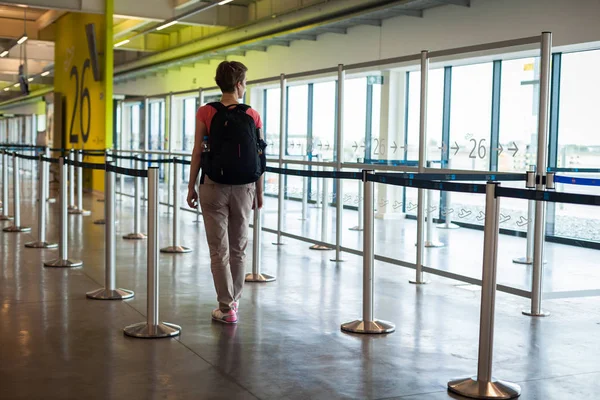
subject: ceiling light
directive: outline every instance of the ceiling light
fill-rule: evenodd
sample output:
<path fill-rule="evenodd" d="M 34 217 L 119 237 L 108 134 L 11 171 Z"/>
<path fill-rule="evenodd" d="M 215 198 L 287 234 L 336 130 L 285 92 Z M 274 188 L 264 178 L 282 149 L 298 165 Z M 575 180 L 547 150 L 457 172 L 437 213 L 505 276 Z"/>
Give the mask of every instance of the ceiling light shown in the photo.
<path fill-rule="evenodd" d="M 4 91 L 8 91 L 11 89 L 9 87 L 5 87 L 4 90 Z"/>
<path fill-rule="evenodd" d="M 28 40 L 28 37 L 25 35 L 23 35 L 17 42 L 18 45 L 22 44 Z"/>
<path fill-rule="evenodd" d="M 168 23 L 167 23 L 156 28 L 157 31 L 159 31 L 166 28 L 174 25 L 178 23 L 178 21 L 173 21 Z"/>
<path fill-rule="evenodd" d="M 9 51 L 8 50 L 4 50 L 1 54 L 0 52 L 0 57 L 4 57 L 8 55 L 9 53 Z"/>
<path fill-rule="evenodd" d="M 32 82 L 34 79 L 35 78 L 32 77 L 28 78 L 28 82 Z"/>
<path fill-rule="evenodd" d="M 126 44 L 130 42 L 130 41 L 131 40 L 127 39 L 125 40 L 124 40 L 115 44 L 114 47 L 119 47 Z"/>
<path fill-rule="evenodd" d="M 44 77 L 49 75 L 50 73 L 50 71 L 46 71 L 40 74 L 42 75 L 40 76 Z"/>
<path fill-rule="evenodd" d="M 20 86 L 20 85 L 21 84 L 17 83 L 13 85 L 13 87 L 17 87 L 16 88 Z"/>
<path fill-rule="evenodd" d="M 219 2 L 218 5 L 224 5 L 229 3 L 233 1 L 234 0 L 223 0 Z"/>

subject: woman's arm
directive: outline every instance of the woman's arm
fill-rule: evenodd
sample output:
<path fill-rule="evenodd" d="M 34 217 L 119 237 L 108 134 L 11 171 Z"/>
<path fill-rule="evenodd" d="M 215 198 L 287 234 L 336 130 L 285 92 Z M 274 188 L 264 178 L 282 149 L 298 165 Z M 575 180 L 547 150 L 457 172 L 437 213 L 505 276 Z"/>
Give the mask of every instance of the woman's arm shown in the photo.
<path fill-rule="evenodd" d="M 187 203 L 192 208 L 196 208 L 198 204 L 198 195 L 196 191 L 196 184 L 201 165 L 202 147 L 202 142 L 205 136 L 207 136 L 207 130 L 206 125 L 202 122 L 197 120 L 196 124 L 195 135 L 195 139 L 190 170 L 190 179 L 188 185 L 188 192 Z"/>

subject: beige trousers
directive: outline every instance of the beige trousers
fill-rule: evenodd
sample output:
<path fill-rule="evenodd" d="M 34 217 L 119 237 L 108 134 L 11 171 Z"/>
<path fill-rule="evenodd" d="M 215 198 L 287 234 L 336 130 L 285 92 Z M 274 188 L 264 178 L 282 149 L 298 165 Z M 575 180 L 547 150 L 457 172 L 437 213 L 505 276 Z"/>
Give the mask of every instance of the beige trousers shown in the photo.
<path fill-rule="evenodd" d="M 237 302 L 241 298 L 245 276 L 245 266 L 249 221 L 256 190 L 255 184 L 243 185 L 225 185 L 214 183 L 205 176 L 205 183 L 199 186 L 199 196 L 211 259 L 211 269 L 220 309 L 224 312 L 229 312 L 233 302 Z"/>

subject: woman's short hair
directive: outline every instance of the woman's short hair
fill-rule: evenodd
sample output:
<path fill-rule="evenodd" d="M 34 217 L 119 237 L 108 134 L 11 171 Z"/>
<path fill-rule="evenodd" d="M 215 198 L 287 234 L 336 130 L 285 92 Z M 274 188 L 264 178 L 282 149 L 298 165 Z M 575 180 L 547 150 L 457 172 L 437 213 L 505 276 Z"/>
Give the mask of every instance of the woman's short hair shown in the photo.
<path fill-rule="evenodd" d="M 243 82 L 246 76 L 246 73 L 248 69 L 244 64 L 234 61 L 222 61 L 217 68 L 215 81 L 223 93 L 231 93 L 235 91 L 237 84 Z"/>

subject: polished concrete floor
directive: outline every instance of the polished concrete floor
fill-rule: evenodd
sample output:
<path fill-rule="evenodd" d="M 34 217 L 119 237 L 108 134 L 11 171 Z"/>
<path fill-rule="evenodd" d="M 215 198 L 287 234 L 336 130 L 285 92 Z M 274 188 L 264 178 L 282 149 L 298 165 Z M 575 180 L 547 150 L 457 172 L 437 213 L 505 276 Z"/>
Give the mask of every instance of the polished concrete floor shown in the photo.
<path fill-rule="evenodd" d="M 361 258 L 345 254 L 346 263 L 330 263 L 331 253 L 308 252 L 306 243 L 289 240 L 281 247 L 272 246 L 273 235 L 263 234 L 263 271 L 277 276 L 277 282 L 246 286 L 237 327 L 211 323 L 210 312 L 216 303 L 202 224 L 194 224 L 192 214 L 182 213 L 182 243 L 194 249 L 193 254 L 160 256 L 160 319 L 183 326 L 182 335 L 176 339 L 144 340 L 124 337 L 122 327 L 146 319 L 146 242 L 126 242 L 120 237 L 132 230 L 132 200 L 118 202 L 117 285 L 137 292 L 134 300 L 106 302 L 85 299 L 85 293 L 100 286 L 103 281 L 103 226 L 93 225 L 92 220 L 102 216 L 102 205 L 89 196 L 83 204 L 94 212 L 91 217 L 70 216 L 70 257 L 83 259 L 83 268 L 60 270 L 42 268 L 42 261 L 56 257 L 57 251 L 26 249 L 22 246 L 37 234 L 0 234 L 0 398 L 5 399 L 362 399 L 456 399 L 444 390 L 449 379 L 476 374 L 480 292 L 474 287 L 433 276 L 429 285 L 417 287 L 409 284 L 413 271 L 384 263 L 376 263 L 375 296 L 376 317 L 396 323 L 397 331 L 386 336 L 360 336 L 341 333 L 339 324 L 360 317 L 362 279 Z M 593 399 L 600 398 L 600 308 L 596 297 L 547 300 L 543 306 L 553 314 L 547 319 L 530 319 L 519 312 L 528 307 L 528 300 L 500 292 L 497 298 L 494 376 L 521 384 L 523 400 Z M 479 242 L 468 230 L 451 231 L 452 243 L 447 249 L 427 250 L 450 253 L 432 256 L 442 268 L 454 268 L 463 260 L 480 267 Z M 35 206 L 28 178 L 24 177 L 22 208 L 24 225 L 35 224 Z M 58 204 L 49 204 L 49 239 L 58 239 Z M 170 244 L 169 216 L 163 206 L 161 247 Z M 572 287 L 599 284 L 582 271 L 570 279 Z M 407 251 L 413 246 L 410 224 L 401 224 L 406 239 L 392 238 Z M 582 249 L 572 248 L 569 257 L 594 264 L 596 252 L 576 254 Z M 505 253 L 519 253 L 524 241 L 512 238 L 517 242 L 505 244 Z M 304 229 L 317 232 L 316 213 Z M 273 216 L 268 203 L 265 226 Z M 443 258 L 458 259 L 442 265 Z M 387 241 L 379 238 L 378 247 Z"/>

